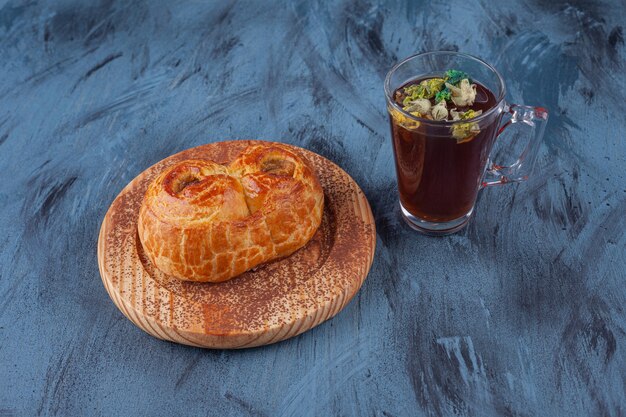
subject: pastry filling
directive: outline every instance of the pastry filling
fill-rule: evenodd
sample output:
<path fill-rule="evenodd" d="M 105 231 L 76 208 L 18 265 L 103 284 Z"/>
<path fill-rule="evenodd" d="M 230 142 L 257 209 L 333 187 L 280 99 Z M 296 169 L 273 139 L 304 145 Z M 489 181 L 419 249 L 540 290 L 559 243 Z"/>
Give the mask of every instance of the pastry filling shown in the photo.
<path fill-rule="evenodd" d="M 173 185 L 173 191 L 178 194 L 179 193 L 189 186 L 200 182 L 200 178 L 191 172 L 187 172 L 180 177 Z"/>
<path fill-rule="evenodd" d="M 261 167 L 261 171 L 277 175 L 293 176 L 295 169 L 295 163 L 287 159 L 281 159 L 273 157 L 269 157 L 262 162 Z"/>

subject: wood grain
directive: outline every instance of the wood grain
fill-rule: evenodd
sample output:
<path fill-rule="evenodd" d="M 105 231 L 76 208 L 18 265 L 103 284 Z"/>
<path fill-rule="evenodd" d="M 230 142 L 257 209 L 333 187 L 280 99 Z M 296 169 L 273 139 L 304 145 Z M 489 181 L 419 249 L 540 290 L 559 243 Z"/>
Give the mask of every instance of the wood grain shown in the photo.
<path fill-rule="evenodd" d="M 254 141 L 231 141 L 211 144 L 187 150 L 167 158 L 144 171 L 126 186 L 112 204 L 102 223 L 98 244 L 98 263 L 104 286 L 117 307 L 139 328 L 158 338 L 188 345 L 210 348 L 244 348 L 269 344 L 295 336 L 335 316 L 358 291 L 369 271 L 375 250 L 376 236 L 374 220 L 367 200 L 358 186 L 343 170 L 328 160 L 312 152 L 297 148 L 311 163 L 319 178 L 325 193 L 325 211 L 320 229 L 306 246 L 289 257 L 265 265 L 227 282 L 215 284 L 184 282 L 164 274 L 153 266 L 145 255 L 137 234 L 137 216 L 147 185 L 165 168 L 184 159 L 206 159 L 226 164 Z"/>

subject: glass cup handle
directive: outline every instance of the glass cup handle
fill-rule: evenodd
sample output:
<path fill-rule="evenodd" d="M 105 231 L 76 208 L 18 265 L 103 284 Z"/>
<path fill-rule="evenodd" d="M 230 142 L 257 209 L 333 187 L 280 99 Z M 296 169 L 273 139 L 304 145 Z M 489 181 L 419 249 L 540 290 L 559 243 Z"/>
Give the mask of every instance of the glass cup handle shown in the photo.
<path fill-rule="evenodd" d="M 548 111 L 541 107 L 535 107 L 512 104 L 507 104 L 504 111 L 510 114 L 510 119 L 500 127 L 497 133 L 497 138 L 510 125 L 516 123 L 522 123 L 530 127 L 529 142 L 516 162 L 509 166 L 504 166 L 496 164 L 490 159 L 481 185 L 483 188 L 488 186 L 505 184 L 513 182 L 521 182 L 527 180 L 532 171 L 544 133 L 545 128 L 548 118 Z"/>

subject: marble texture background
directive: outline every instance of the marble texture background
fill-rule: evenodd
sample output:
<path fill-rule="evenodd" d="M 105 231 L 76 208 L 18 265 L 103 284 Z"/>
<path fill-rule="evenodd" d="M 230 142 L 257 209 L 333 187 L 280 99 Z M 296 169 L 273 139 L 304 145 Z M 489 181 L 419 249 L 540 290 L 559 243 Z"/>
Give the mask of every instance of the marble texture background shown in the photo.
<path fill-rule="evenodd" d="M 623 0 L 570 1 L 518 0 L 503 2 L 450 0 L 440 1 L 216 2 L 212 1 L 0 1 L 0 340 L 0 416 L 70 415 L 348 416 L 626 416 L 626 198 L 625 37 L 626 5 Z M 241 351 L 207 351 L 159 341 L 137 330 L 112 304 L 101 283 L 95 256 L 99 224 L 116 194 L 140 171 L 172 153 L 208 142 L 241 138 L 273 139 L 306 147 L 338 163 L 361 185 L 372 206 L 378 229 L 378 248 L 372 270 L 359 294 L 338 317 L 297 338 L 267 347 Z M 410 231 L 400 220 L 382 84 L 385 73 L 398 60 L 415 52 L 440 49 L 457 50 L 480 56 L 497 66 L 507 81 L 509 101 L 548 107 L 551 115 L 534 177 L 524 184 L 483 190 L 472 223 L 461 233 L 445 238 L 427 238 Z M 498 155 L 508 151 L 504 140 Z"/>

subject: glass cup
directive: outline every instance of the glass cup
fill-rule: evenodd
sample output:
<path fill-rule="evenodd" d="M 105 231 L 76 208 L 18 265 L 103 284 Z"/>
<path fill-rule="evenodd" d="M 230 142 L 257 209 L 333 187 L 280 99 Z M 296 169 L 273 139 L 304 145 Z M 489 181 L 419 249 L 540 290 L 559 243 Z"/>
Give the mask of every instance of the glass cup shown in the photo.
<path fill-rule="evenodd" d="M 490 65 L 478 58 L 457 52 L 438 51 L 419 54 L 407 58 L 393 67 L 386 76 L 384 86 L 390 120 L 392 140 L 402 216 L 413 229 L 429 235 L 443 235 L 453 233 L 463 228 L 468 222 L 473 212 L 479 190 L 487 186 L 525 181 L 531 173 L 543 135 L 549 112 L 543 108 L 505 103 L 505 84 L 500 74 Z M 489 90 L 493 95 L 492 100 L 493 104 L 477 117 L 471 119 L 454 121 L 437 121 L 416 116 L 403 110 L 394 100 L 395 91 L 410 81 L 442 76 L 447 69 L 456 69 L 468 73 L 474 82 Z M 496 138 L 508 127 L 518 122 L 528 130 L 529 141 L 516 162 L 509 166 L 495 164 L 489 159 Z"/>

